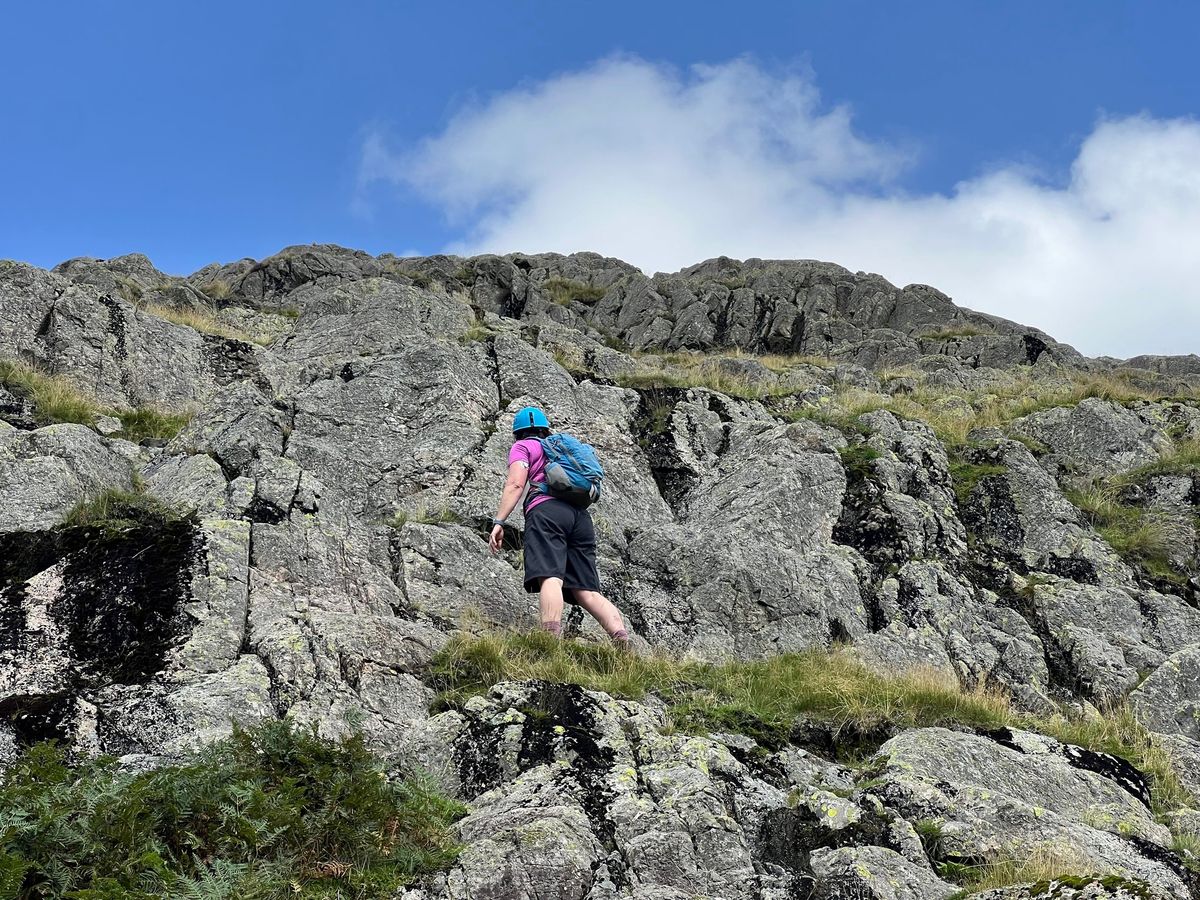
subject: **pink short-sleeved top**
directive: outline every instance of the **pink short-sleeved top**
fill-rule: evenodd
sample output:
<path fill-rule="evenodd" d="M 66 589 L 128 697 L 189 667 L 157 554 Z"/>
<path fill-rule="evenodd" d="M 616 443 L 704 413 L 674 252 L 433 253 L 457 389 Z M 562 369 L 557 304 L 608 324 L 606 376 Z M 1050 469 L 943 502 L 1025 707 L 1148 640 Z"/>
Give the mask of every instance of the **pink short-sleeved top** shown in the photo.
<path fill-rule="evenodd" d="M 509 453 L 508 462 L 510 466 L 515 462 L 525 463 L 528 467 L 529 487 L 526 496 L 525 512 L 550 499 L 550 495 L 541 493 L 536 485 L 544 483 L 545 455 L 540 442 L 536 439 L 525 439 L 514 442 Z"/>

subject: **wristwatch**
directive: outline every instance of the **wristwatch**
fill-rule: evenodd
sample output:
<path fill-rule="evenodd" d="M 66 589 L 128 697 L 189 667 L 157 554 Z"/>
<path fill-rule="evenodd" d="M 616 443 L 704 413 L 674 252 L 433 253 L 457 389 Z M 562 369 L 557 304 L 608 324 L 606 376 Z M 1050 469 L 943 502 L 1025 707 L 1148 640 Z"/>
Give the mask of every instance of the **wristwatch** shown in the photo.
<path fill-rule="evenodd" d="M 499 519 L 493 518 L 492 521 L 493 526 L 498 525 L 503 526 L 507 523 L 505 519 Z"/>

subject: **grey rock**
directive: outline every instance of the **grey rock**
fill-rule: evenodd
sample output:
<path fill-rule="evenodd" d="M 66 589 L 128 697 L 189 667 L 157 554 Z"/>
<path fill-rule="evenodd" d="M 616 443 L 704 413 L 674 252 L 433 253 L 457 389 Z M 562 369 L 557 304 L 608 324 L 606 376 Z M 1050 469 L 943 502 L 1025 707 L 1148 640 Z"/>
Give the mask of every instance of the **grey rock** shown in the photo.
<path fill-rule="evenodd" d="M 1071 408 L 1057 408 L 1035 413 L 1013 422 L 1010 427 L 1013 433 L 1031 438 L 1050 448 L 1051 457 L 1042 461 L 1046 465 L 1060 464 L 1066 466 L 1069 473 L 1090 476 L 1119 474 L 1156 461 L 1162 453 L 1171 447 L 1167 435 L 1130 410 L 1106 400 L 1088 398 Z"/>
<path fill-rule="evenodd" d="M 219 463 L 205 454 L 171 455 L 164 454 L 143 468 L 141 474 L 147 492 L 180 512 L 194 511 L 205 517 L 219 517 L 225 514 L 227 507 L 227 479 Z"/>
<path fill-rule="evenodd" d="M 1039 900 L 1051 897 L 1063 900 L 1169 900 L 1187 895 L 1170 892 L 1141 881 L 1108 877 L 1095 877 L 1053 881 L 1007 887 L 971 894 L 973 900 Z"/>
<path fill-rule="evenodd" d="M 1173 654 L 1133 691 L 1129 698 L 1140 719 L 1153 731 L 1184 736 L 1200 741 L 1200 645 L 1190 645 Z"/>
<path fill-rule="evenodd" d="M 713 658 L 798 650 L 826 644 L 834 635 L 860 636 L 868 630 L 851 552 L 831 544 L 846 479 L 836 452 L 843 439 L 837 433 L 808 422 L 785 426 L 749 423 L 730 426 L 728 449 L 714 469 L 695 482 L 679 505 L 680 524 L 641 529 L 630 539 L 625 583 L 621 594 L 623 610 L 636 610 L 649 640 Z"/>
<path fill-rule="evenodd" d="M 939 900 L 958 894 L 958 888 L 941 880 L 927 867 L 916 865 L 894 851 L 881 847 L 867 846 L 815 851 L 810 859 L 817 882 L 817 896 L 826 900 Z"/>
<path fill-rule="evenodd" d="M 124 429 L 120 419 L 112 416 L 101 415 L 96 417 L 94 427 L 97 432 L 104 436 L 111 436 L 119 433 Z"/>
<path fill-rule="evenodd" d="M 758 780 L 723 745 L 703 738 L 663 734 L 664 723 L 644 707 L 568 686 L 508 683 L 495 686 L 490 697 L 473 699 L 463 711 L 438 715 L 406 736 L 406 752 L 427 769 L 441 774 L 448 786 L 470 801 L 472 813 L 457 826 L 468 847 L 433 895 L 441 897 L 608 896 L 765 898 L 782 896 L 794 878 L 780 868 L 757 863 L 751 848 L 773 810 L 787 810 L 784 792 Z"/>
<path fill-rule="evenodd" d="M 116 453 L 92 430 L 81 425 L 59 424 L 24 433 L 18 432 L 0 448 L 0 493 L 5 499 L 0 506 L 0 533 L 43 530 L 59 525 L 76 505 L 97 496 L 108 488 L 130 491 L 133 487 L 131 466 L 125 458 Z"/>
<path fill-rule="evenodd" d="M 920 729 L 899 735 L 885 743 L 879 753 L 885 784 L 877 792 L 887 805 L 911 819 L 937 819 L 946 853 L 961 858 L 1032 852 L 1042 845 L 1068 846 L 1099 873 L 1138 878 L 1179 894 L 1187 893 L 1177 873 L 1159 860 L 1170 853 L 1164 849 L 1143 854 L 1126 836 L 1166 849 L 1172 841 L 1168 830 L 1156 822 L 1144 801 L 1144 784 L 1115 758 L 1095 759 L 1046 737 L 1009 730 L 992 738 L 937 729 Z"/>

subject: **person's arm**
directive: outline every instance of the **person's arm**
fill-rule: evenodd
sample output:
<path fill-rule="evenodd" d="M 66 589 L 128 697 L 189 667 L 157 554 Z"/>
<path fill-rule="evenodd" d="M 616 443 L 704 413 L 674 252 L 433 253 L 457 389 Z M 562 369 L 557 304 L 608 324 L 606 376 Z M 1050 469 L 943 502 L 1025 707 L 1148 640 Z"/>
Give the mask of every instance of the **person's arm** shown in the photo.
<path fill-rule="evenodd" d="M 525 490 L 528 478 L 528 463 L 522 460 L 509 464 L 507 477 L 489 539 L 489 546 L 493 553 L 498 552 L 503 540 L 503 523 L 516 507 L 520 500 Z"/>

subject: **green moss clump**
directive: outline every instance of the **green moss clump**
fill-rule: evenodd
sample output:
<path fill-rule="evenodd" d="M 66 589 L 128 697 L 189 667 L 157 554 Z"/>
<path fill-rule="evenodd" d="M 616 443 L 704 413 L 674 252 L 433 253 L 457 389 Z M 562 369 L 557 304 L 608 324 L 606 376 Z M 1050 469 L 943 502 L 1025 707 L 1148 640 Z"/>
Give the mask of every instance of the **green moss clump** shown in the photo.
<path fill-rule="evenodd" d="M 949 468 L 956 496 L 960 504 L 965 503 L 980 482 L 987 477 L 1002 475 L 1008 471 L 1006 467 L 996 464 L 970 462 L 959 456 L 953 456 L 950 461 Z"/>
<path fill-rule="evenodd" d="M 111 757 L 70 765 L 63 750 L 51 744 L 34 745 L 0 775 L 0 809 L 4 810 L 4 827 L 0 832 L 0 891 L 4 897 L 164 900 L 169 897 L 387 897 L 419 875 L 449 866 L 457 852 L 448 828 L 465 810 L 418 777 L 391 781 L 358 734 L 334 742 L 283 721 L 245 729 L 236 727 L 231 738 L 195 752 L 177 764 L 137 775 L 121 772 Z"/>

